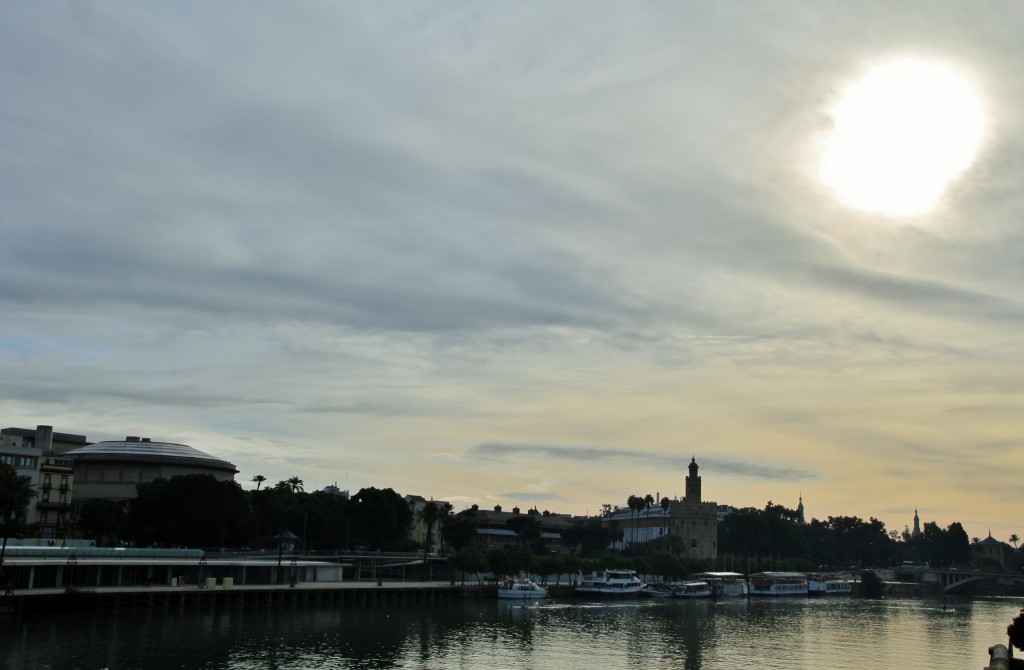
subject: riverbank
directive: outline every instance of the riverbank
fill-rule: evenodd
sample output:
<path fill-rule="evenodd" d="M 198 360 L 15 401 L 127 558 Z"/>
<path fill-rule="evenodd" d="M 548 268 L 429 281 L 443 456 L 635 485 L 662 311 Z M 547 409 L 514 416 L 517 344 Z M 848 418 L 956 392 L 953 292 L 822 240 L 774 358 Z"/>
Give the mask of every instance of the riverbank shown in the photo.
<path fill-rule="evenodd" d="M 0 612 L 29 612 L 134 607 L 183 606 L 220 603 L 277 602 L 401 603 L 406 602 L 427 602 L 458 598 L 484 598 L 493 596 L 494 587 L 453 585 L 442 582 L 341 582 L 337 583 L 303 583 L 276 585 L 254 585 L 242 586 L 218 584 L 193 586 L 76 587 L 72 588 L 17 590 L 0 599 Z"/>

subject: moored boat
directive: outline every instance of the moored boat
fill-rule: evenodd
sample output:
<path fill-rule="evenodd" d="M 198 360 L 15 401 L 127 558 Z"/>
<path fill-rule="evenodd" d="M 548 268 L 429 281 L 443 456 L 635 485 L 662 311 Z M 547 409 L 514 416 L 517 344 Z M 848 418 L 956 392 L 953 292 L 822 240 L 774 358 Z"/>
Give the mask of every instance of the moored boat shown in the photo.
<path fill-rule="evenodd" d="M 808 592 L 808 583 L 806 574 L 795 572 L 760 572 L 750 576 L 749 583 L 749 595 L 754 596 L 768 596 L 773 597 L 796 596 L 806 596 Z"/>
<path fill-rule="evenodd" d="M 808 591 L 809 595 L 850 595 L 852 591 L 852 583 L 850 580 L 834 574 L 824 574 L 816 573 L 808 575 Z"/>
<path fill-rule="evenodd" d="M 616 570 L 608 569 L 600 573 L 595 572 L 588 576 L 581 576 L 575 590 L 576 594 L 595 595 L 626 596 L 639 595 L 647 586 L 639 579 L 633 570 Z"/>
<path fill-rule="evenodd" d="M 548 591 L 534 582 L 524 575 L 515 578 L 509 577 L 502 581 L 499 585 L 497 595 L 499 599 L 536 599 L 545 597 Z"/>
<path fill-rule="evenodd" d="M 710 598 L 712 595 L 712 588 L 706 581 L 688 581 L 680 584 L 675 587 L 673 591 L 673 597 L 680 598 Z"/>
<path fill-rule="evenodd" d="M 713 598 L 739 597 L 746 597 L 748 594 L 748 587 L 746 579 L 742 574 L 734 572 L 704 572 L 693 575 L 695 579 L 707 582 L 711 587 Z"/>
<path fill-rule="evenodd" d="M 667 598 L 673 596 L 674 585 L 667 583 L 659 583 L 658 584 L 648 585 L 642 592 L 643 595 L 657 598 Z"/>

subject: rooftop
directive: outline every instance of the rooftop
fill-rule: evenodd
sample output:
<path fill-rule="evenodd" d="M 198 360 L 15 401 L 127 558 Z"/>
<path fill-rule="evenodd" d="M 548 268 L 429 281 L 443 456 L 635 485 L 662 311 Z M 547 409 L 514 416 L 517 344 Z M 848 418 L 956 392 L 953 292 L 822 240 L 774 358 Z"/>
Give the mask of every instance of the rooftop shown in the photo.
<path fill-rule="evenodd" d="M 66 452 L 65 456 L 74 459 L 83 457 L 110 460 L 126 456 L 146 459 L 191 461 L 220 469 L 230 469 L 237 473 L 237 468 L 231 463 L 184 444 L 164 442 L 153 442 L 147 438 L 118 441 L 105 441 L 82 447 Z"/>

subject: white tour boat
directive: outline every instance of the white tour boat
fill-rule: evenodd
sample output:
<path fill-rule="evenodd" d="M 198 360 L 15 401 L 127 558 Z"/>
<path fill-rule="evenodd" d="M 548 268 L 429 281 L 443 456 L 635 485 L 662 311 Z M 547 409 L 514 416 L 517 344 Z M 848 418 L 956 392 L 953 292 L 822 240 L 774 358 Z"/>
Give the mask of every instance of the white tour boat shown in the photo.
<path fill-rule="evenodd" d="M 695 579 L 701 580 L 710 584 L 712 592 L 712 597 L 716 598 L 735 597 L 746 597 L 748 594 L 748 588 L 746 579 L 742 574 L 734 572 L 704 572 L 693 575 Z"/>
<path fill-rule="evenodd" d="M 647 587 L 639 578 L 633 570 L 618 570 L 608 569 L 600 573 L 595 572 L 588 576 L 581 576 L 575 590 L 576 594 L 621 596 L 638 595 Z"/>
<path fill-rule="evenodd" d="M 523 599 L 521 600 L 544 598 L 547 594 L 547 589 L 541 587 L 524 575 L 515 578 L 509 577 L 502 581 L 499 585 L 497 593 L 499 599 Z"/>
<path fill-rule="evenodd" d="M 829 574 L 812 574 L 808 576 L 808 593 L 811 595 L 850 595 L 852 591 L 852 582 L 837 575 Z"/>
<path fill-rule="evenodd" d="M 678 598 L 710 598 L 712 595 L 712 589 L 710 584 L 704 581 L 689 581 L 676 585 L 673 591 L 673 597 Z"/>
<path fill-rule="evenodd" d="M 808 583 L 806 574 L 795 572 L 762 572 L 751 575 L 749 581 L 749 593 L 753 596 L 770 596 L 774 597 L 795 596 L 808 596 Z"/>

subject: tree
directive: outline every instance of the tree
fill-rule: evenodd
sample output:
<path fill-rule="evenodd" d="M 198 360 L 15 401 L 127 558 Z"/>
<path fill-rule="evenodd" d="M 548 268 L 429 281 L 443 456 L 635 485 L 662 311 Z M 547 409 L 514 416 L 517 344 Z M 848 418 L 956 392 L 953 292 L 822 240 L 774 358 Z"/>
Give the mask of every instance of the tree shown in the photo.
<path fill-rule="evenodd" d="M 1018 542 L 1020 541 L 1020 537 L 1015 533 L 1008 538 L 1008 541 L 1013 544 L 1015 549 L 1017 549 Z"/>
<path fill-rule="evenodd" d="M 258 475 L 253 476 L 252 481 L 257 484 L 256 491 L 259 491 L 261 485 L 267 478 L 260 474 L 256 474 Z"/>
<path fill-rule="evenodd" d="M 428 501 L 420 512 L 419 516 L 425 527 L 426 533 L 423 549 L 424 561 L 426 561 L 427 553 L 432 550 L 434 528 L 441 516 L 441 507 L 433 501 Z"/>
<path fill-rule="evenodd" d="M 427 557 L 428 551 L 432 551 L 434 529 L 443 517 L 451 513 L 451 506 L 448 502 L 443 505 L 430 501 L 424 507 L 420 513 L 420 518 L 426 527 L 426 535 L 423 550 L 423 560 L 425 565 L 428 565 Z M 428 580 L 430 576 L 428 571 Z"/>
<path fill-rule="evenodd" d="M 408 532 L 413 520 L 413 514 L 405 500 L 392 489 L 379 489 L 368 487 L 361 490 L 352 497 L 351 513 L 352 517 L 352 536 L 354 544 L 374 549 L 389 550 L 403 550 L 409 545 Z"/>
<path fill-rule="evenodd" d="M 621 539 L 622 531 L 618 526 L 617 522 L 613 521 L 606 527 L 598 518 L 590 518 L 580 523 L 572 526 L 562 532 L 562 541 L 572 550 L 587 558 L 595 558 L 599 556 L 613 543 Z"/>
<path fill-rule="evenodd" d="M 637 496 L 630 494 L 627 499 L 627 506 L 630 511 L 630 529 L 634 528 L 633 520 L 633 516 L 636 509 L 636 502 Z M 631 542 L 633 536 L 632 531 L 630 534 Z"/>
<path fill-rule="evenodd" d="M 960 522 L 953 522 L 947 527 L 944 548 L 945 554 L 950 564 L 966 565 L 970 563 L 972 554 L 970 548 L 967 533 Z"/>
<path fill-rule="evenodd" d="M 32 487 L 31 480 L 28 476 L 19 476 L 14 468 L 6 464 L 0 464 L 0 517 L 3 521 L 3 540 L 0 546 L 0 580 L 3 580 L 3 560 L 9 535 L 15 521 L 23 516 L 31 500 L 36 494 Z"/>
<path fill-rule="evenodd" d="M 297 476 L 294 476 L 286 480 L 286 483 L 293 493 L 303 492 L 304 490 L 303 484 L 304 484 L 303 480 Z"/>
<path fill-rule="evenodd" d="M 540 522 L 532 515 L 521 515 L 514 516 L 506 521 L 506 526 L 514 531 L 518 537 L 521 544 L 529 545 L 539 540 L 542 536 L 542 532 Z"/>
<path fill-rule="evenodd" d="M 213 547 L 238 546 L 247 543 L 253 528 L 250 498 L 235 481 L 221 481 L 208 474 L 177 475 L 136 485 L 137 496 L 129 512 L 129 525 L 139 545 L 160 544 L 172 546 Z"/>
<path fill-rule="evenodd" d="M 542 582 L 546 584 L 548 576 L 553 575 L 559 575 L 564 572 L 565 562 L 563 558 L 556 554 L 546 554 L 538 558 L 535 565 L 537 573 L 541 576 Z"/>
<path fill-rule="evenodd" d="M 631 513 L 631 517 L 633 528 L 631 543 L 637 543 L 637 524 L 640 511 L 644 510 L 645 502 L 644 497 L 637 495 L 632 495 L 626 500 Z"/>
<path fill-rule="evenodd" d="M 1019 650 L 1024 651 L 1024 610 L 1023 608 L 1018 616 L 1013 619 L 1011 624 L 1007 628 L 1007 632 L 1011 646 L 1015 647 Z"/>
<path fill-rule="evenodd" d="M 649 519 L 649 514 L 651 509 L 655 506 L 656 502 L 655 498 L 652 494 L 648 493 L 643 500 L 643 508 L 648 519 L 647 528 L 647 537 L 650 538 Z"/>
<path fill-rule="evenodd" d="M 480 580 L 480 573 L 487 569 L 485 558 L 476 547 L 465 547 L 460 549 L 453 555 L 448 558 L 448 564 L 454 570 L 459 570 L 462 574 L 462 583 L 464 584 L 467 571 L 477 573 L 478 584 Z"/>
<path fill-rule="evenodd" d="M 125 534 L 127 528 L 124 508 L 118 503 L 103 499 L 92 499 L 84 502 L 80 508 L 78 525 L 84 537 L 96 539 L 99 545 L 111 543 Z"/>
<path fill-rule="evenodd" d="M 473 544 L 478 535 L 476 517 L 477 507 L 473 506 L 453 515 L 449 515 L 442 519 L 442 536 L 447 543 L 457 551 L 467 547 Z"/>

